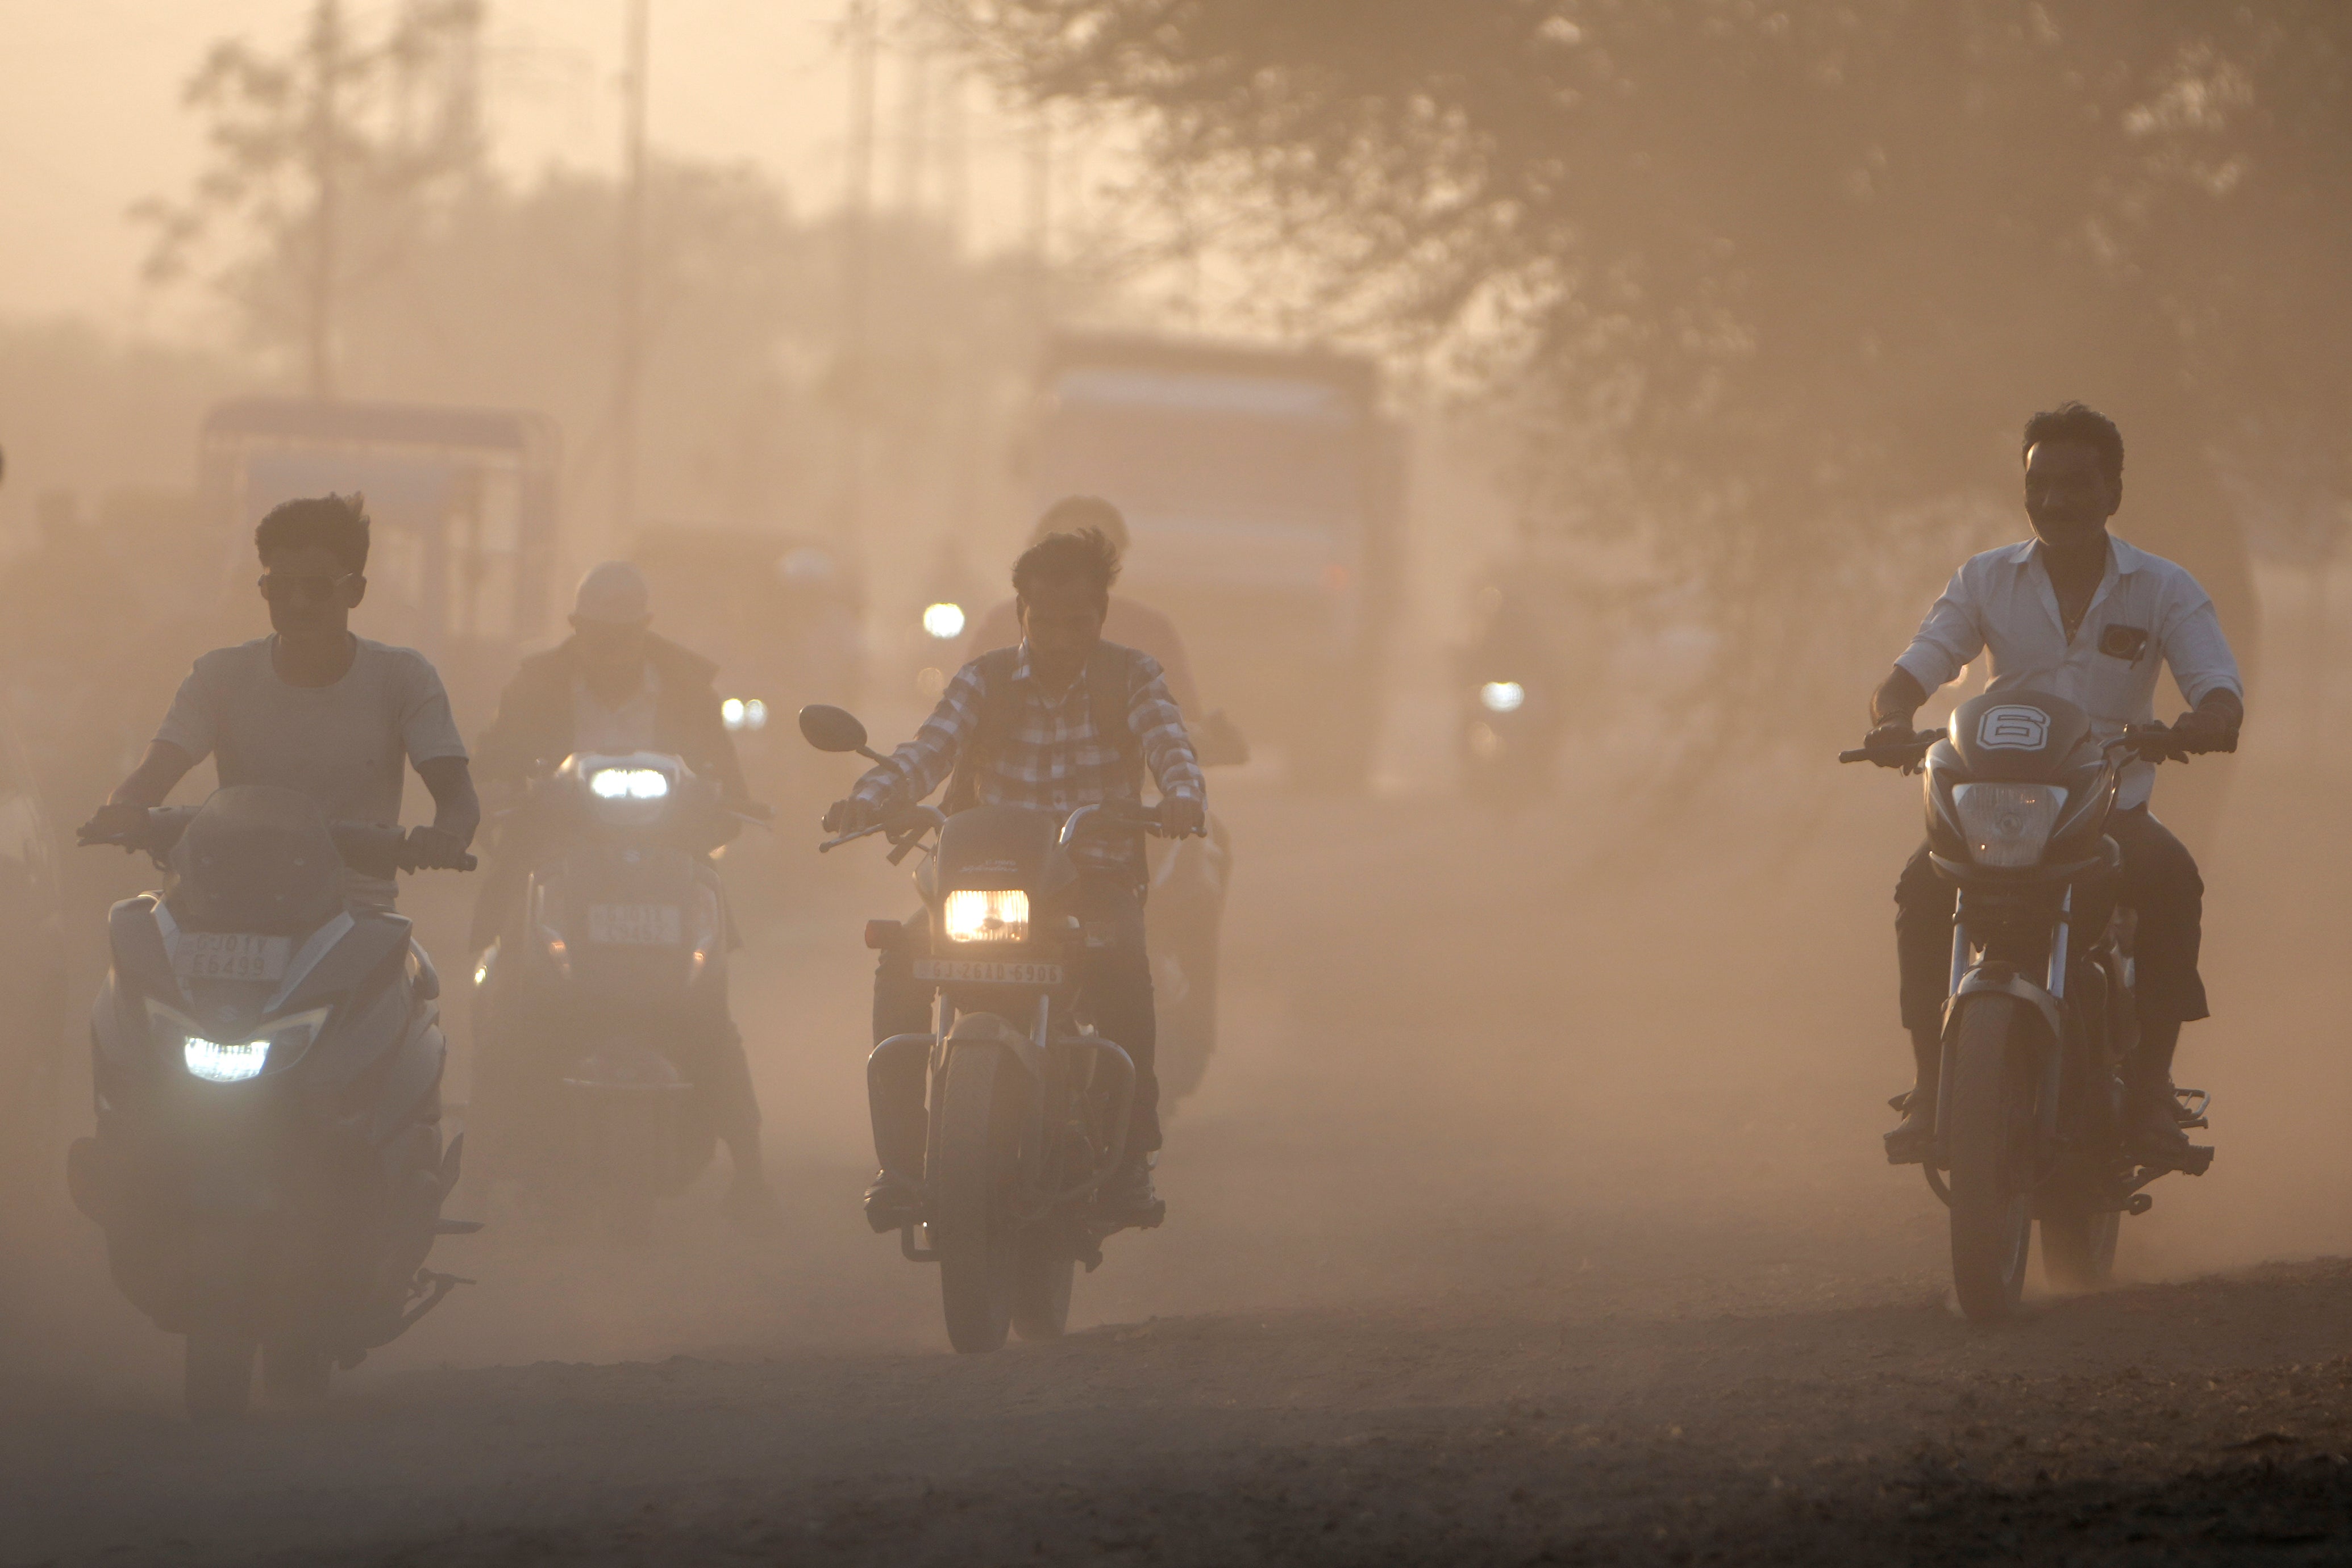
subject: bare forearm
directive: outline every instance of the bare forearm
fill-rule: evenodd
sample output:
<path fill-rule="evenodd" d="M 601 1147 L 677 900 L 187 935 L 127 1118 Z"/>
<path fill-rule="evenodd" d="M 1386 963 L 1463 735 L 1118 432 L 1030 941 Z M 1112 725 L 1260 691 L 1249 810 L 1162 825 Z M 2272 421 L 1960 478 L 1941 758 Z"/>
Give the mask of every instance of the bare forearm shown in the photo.
<path fill-rule="evenodd" d="M 160 740 L 152 743 L 139 765 L 109 797 L 108 804 L 134 805 L 149 809 L 162 805 L 180 780 L 195 766 L 195 759 L 176 745 Z"/>
<path fill-rule="evenodd" d="M 1870 716 L 1874 727 L 1889 725 L 1910 725 L 1916 711 L 1927 700 L 1927 694 L 1916 677 L 1898 664 L 1874 693 L 1870 704 Z"/>
<path fill-rule="evenodd" d="M 462 844 L 470 844 L 481 821 L 481 810 L 466 758 L 444 758 L 419 764 L 417 769 L 436 804 L 435 829 L 454 837 Z"/>

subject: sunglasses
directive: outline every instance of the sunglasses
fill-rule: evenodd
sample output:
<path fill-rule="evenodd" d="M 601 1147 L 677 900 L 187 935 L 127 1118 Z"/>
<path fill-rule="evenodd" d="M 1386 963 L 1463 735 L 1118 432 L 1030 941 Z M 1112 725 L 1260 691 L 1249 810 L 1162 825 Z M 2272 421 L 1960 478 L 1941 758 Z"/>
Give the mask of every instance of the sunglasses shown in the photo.
<path fill-rule="evenodd" d="M 269 571 L 257 580 L 263 598 L 273 602 L 302 601 L 327 601 L 338 597 L 344 584 L 356 580 L 361 574 L 354 572 L 334 575 L 293 575 Z"/>

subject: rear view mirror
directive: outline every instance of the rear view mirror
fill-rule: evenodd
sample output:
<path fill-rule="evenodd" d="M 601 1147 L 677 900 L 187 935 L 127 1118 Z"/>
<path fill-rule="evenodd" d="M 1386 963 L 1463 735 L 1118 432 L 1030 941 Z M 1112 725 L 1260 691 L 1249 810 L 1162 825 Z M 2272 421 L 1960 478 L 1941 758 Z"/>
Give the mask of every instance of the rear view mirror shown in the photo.
<path fill-rule="evenodd" d="M 860 720 L 844 709 L 827 705 L 810 705 L 799 710 L 798 724 L 803 737 L 816 749 L 832 753 L 865 753 L 867 744 L 867 732 Z"/>

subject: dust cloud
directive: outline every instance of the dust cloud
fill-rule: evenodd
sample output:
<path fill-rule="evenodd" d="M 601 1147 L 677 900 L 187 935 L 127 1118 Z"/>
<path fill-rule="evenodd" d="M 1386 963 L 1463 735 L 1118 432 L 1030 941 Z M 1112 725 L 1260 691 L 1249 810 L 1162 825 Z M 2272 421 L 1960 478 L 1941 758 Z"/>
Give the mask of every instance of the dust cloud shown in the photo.
<path fill-rule="evenodd" d="M 350 168 L 274 162 L 291 205 L 157 176 L 149 272 L 200 328 L 0 314 L 0 614 L 10 873 L 0 1253 L 0 1458 L 48 1493 L 0 1502 L 0 1557 L 225 1560 L 445 1546 L 455 1563 L 541 1548 L 623 1562 L 808 1536 L 841 1561 L 953 1561 L 950 1501 L 1025 1542 L 1082 1492 L 1097 1535 L 1050 1536 L 1053 1561 L 1136 1540 L 1160 1561 L 1217 1561 L 1177 1526 L 1228 1482 L 1254 1500 L 1222 1560 L 1342 1561 L 1624 1534 L 1636 1556 L 1780 1513 L 1785 1474 L 1861 1520 L 1925 1445 L 1976 1440 L 1920 1413 L 1958 1388 L 2043 1443 L 2075 1380 L 2249 1378 L 2352 1353 L 2337 1264 L 2352 1245 L 2341 933 L 2352 920 L 2352 832 L 2344 825 L 2343 371 L 2302 344 L 2340 341 L 2344 193 L 2285 120 L 2343 113 L 2311 51 L 2352 49 L 2340 17 L 2290 5 L 2267 23 L 2168 18 L 2126 39 L 2090 6 L 1801 7 L 1709 31 L 1623 7 L 1492 5 L 1486 31 L 1403 2 L 1343 60 L 1229 0 L 1129 60 L 1081 47 L 1127 0 L 826 7 L 850 113 L 837 198 L 788 189 L 753 162 L 644 152 L 635 176 L 499 163 L 499 5 L 404 6 L 394 19 L 291 0 L 205 71 L 180 133 L 234 162 L 234 128 L 282 111 L 234 62 L 296 73 L 346 27 Z M 772 716 L 737 733 L 755 793 L 778 810 L 721 860 L 741 937 L 732 980 L 782 1213 L 755 1235 L 723 1216 L 724 1156 L 635 1241 L 566 1237 L 477 1179 L 447 1208 L 490 1223 L 432 1254 L 471 1283 L 337 1385 L 328 1409 L 228 1436 L 252 1469 L 206 1493 L 204 1437 L 179 1428 L 180 1348 L 124 1301 L 62 1181 L 64 1146 L 91 1127 L 84 1016 L 106 966 L 105 910 L 157 873 L 72 833 L 135 760 L 193 656 L 267 632 L 248 540 L 266 488 L 367 488 L 387 538 L 356 632 L 431 650 L 473 737 L 522 655 L 559 640 L 571 581 L 610 555 L 646 561 L 657 630 L 719 661 L 719 689 Z M 865 1228 L 870 919 L 912 912 L 908 880 L 864 843 L 819 858 L 817 816 L 863 766 L 803 748 L 787 718 L 807 700 L 855 706 L 885 748 L 913 733 L 956 658 L 922 612 L 991 606 L 1041 504 L 1106 472 L 1137 529 L 1127 591 L 1172 611 L 1254 752 L 1208 785 L 1234 850 L 1215 1055 L 1167 1121 L 1163 1229 L 1119 1234 L 1077 1286 L 1066 1342 L 949 1358 L 934 1275 Z M 2023 536 L 2013 432 L 2030 411 L 2079 394 L 2118 418 L 2129 452 L 2118 534 L 2189 563 L 2210 590 L 2249 674 L 2243 749 L 2163 771 L 2155 800 L 2203 868 L 2210 1020 L 2188 1027 L 2176 1077 L 2213 1092 L 2212 1173 L 2163 1181 L 2124 1232 L 2116 1292 L 2037 1306 L 2006 1339 L 1957 1322 L 1943 1207 L 1879 1146 L 1910 1067 L 1895 1013 L 1892 885 L 1921 828 L 1917 781 L 1832 761 L 1936 587 L 1968 553 Z M 424 501 L 362 441 L 286 459 L 221 411 L 386 408 L 520 415 L 515 452 Z M 1225 428 L 1180 465 L 1116 421 L 1119 396 L 1192 375 L 1313 432 Z M 470 1121 L 469 883 L 420 874 L 402 900 L 449 981 L 448 1127 Z M 1380 1511 L 1526 1466 L 1566 1512 L 1486 1526 Z M 1533 772 L 1507 789 L 1481 772 L 1503 660 L 1542 716 Z M 1179 465 L 1228 512 L 1211 528 L 1154 489 Z M 1286 1521 L 1328 1506 L 1334 1546 L 1300 1547 Z M 1026 1457 L 1080 1479 L 991 1488 Z M 1549 149 L 1573 136 L 1605 166 L 1563 177 Z M 344 214 L 339 256 L 320 256 L 328 180 Z M 1242 108 L 1233 71 L 1286 99 Z"/>

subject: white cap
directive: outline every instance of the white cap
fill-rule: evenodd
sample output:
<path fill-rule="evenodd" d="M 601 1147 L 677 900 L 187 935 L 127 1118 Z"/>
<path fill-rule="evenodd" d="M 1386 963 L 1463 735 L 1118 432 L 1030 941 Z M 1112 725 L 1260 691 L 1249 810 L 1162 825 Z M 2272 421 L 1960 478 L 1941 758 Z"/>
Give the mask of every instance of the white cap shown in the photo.
<path fill-rule="evenodd" d="M 583 577 L 576 591 L 572 619 L 612 625 L 639 625 L 650 619 L 650 590 L 645 576 L 635 565 L 625 561 L 608 560 L 593 567 Z"/>

